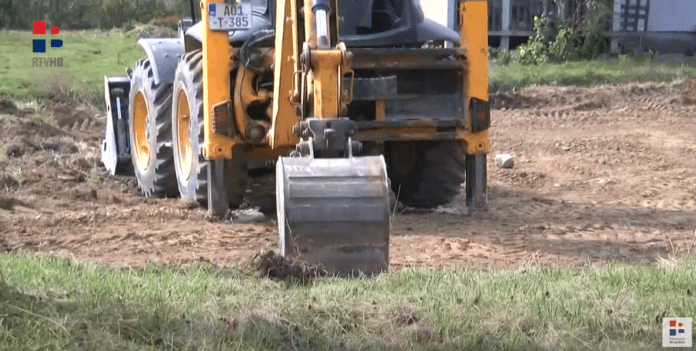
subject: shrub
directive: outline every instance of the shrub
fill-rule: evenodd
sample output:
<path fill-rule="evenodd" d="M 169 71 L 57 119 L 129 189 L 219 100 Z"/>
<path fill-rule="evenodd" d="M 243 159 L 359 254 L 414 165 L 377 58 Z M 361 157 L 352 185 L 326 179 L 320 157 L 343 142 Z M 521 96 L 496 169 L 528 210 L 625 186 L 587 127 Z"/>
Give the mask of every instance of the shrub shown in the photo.
<path fill-rule="evenodd" d="M 578 40 L 576 32 L 572 26 L 562 26 L 559 30 L 553 42 L 549 46 L 549 54 L 556 60 L 564 61 L 570 58 L 577 58 L 576 50 L 570 50 L 578 46 L 577 40 Z"/>
<path fill-rule="evenodd" d="M 499 48 L 491 47 L 489 47 L 488 50 L 488 54 L 489 60 L 493 60 L 498 59 L 499 55 L 501 51 Z"/>
<path fill-rule="evenodd" d="M 539 65 L 548 62 L 548 52 L 545 46 L 540 42 L 536 41 L 532 41 L 528 43 L 521 46 L 516 50 L 512 53 L 512 61 L 518 64 L 527 65 Z"/>
<path fill-rule="evenodd" d="M 512 54 L 512 61 L 519 64 L 526 65 L 536 65 L 546 63 L 548 60 L 548 38 L 550 37 L 549 22 L 547 18 L 535 16 L 534 19 L 534 28 L 536 35 L 530 38 L 528 42 L 519 46 Z"/>
<path fill-rule="evenodd" d="M 505 66 L 509 65 L 512 61 L 512 56 L 511 52 L 507 51 L 500 51 L 498 55 L 497 63 L 503 66 Z"/>
<path fill-rule="evenodd" d="M 608 50 L 605 40 L 609 37 L 605 26 L 608 17 L 611 13 L 611 6 L 607 0 L 584 0 L 581 5 L 588 7 L 588 12 L 582 17 L 582 21 L 578 24 L 577 20 L 559 21 L 555 29 L 551 25 L 548 18 L 535 16 L 533 26 L 535 34 L 527 43 L 519 46 L 512 56 L 513 62 L 525 65 L 536 65 L 544 63 L 550 60 L 555 61 L 561 61 L 583 59 L 595 59 Z"/>

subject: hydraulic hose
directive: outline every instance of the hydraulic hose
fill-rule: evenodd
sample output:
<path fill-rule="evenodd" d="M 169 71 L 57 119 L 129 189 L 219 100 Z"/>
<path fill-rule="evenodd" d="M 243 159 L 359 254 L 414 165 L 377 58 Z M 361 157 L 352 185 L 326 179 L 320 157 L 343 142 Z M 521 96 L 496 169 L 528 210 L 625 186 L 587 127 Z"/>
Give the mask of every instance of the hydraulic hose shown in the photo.
<path fill-rule="evenodd" d="M 259 73 L 264 69 L 260 66 L 259 57 L 252 54 L 255 48 L 263 46 L 268 46 L 273 44 L 275 40 L 275 34 L 274 30 L 261 30 L 252 34 L 243 44 L 239 52 L 239 59 L 245 67 Z"/>

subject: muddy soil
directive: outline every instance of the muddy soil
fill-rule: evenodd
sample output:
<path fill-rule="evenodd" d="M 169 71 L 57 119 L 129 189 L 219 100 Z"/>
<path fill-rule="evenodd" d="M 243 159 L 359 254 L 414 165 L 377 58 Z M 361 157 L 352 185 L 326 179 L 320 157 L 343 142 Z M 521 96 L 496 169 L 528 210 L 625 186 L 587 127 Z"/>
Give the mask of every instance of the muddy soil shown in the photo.
<path fill-rule="evenodd" d="M 652 89 L 642 85 L 585 89 L 544 86 L 524 93 L 492 92 L 492 151 L 489 161 L 489 210 L 481 213 L 468 213 L 461 198 L 451 205 L 434 211 L 400 210 L 394 214 L 391 244 L 391 268 L 418 265 L 466 265 L 498 267 L 529 262 L 545 264 L 582 264 L 586 262 L 647 261 L 696 250 L 696 109 L 696 82 L 690 81 L 679 91 Z M 260 251 L 277 249 L 278 241 L 274 218 L 257 224 L 236 224 L 208 219 L 203 209 L 176 199 L 147 199 L 138 194 L 134 179 L 107 176 L 99 161 L 99 142 L 104 116 L 63 103 L 51 103 L 42 111 L 31 111 L 0 101 L 0 243 L 2 250 L 34 250 L 63 253 L 116 265 L 142 265 L 151 259 L 176 264 L 202 258 L 223 265 L 246 262 Z M 500 153 L 513 153 L 516 162 L 512 169 L 497 168 L 493 157 Z M 34 119 L 35 113 L 53 116 L 50 125 Z"/>

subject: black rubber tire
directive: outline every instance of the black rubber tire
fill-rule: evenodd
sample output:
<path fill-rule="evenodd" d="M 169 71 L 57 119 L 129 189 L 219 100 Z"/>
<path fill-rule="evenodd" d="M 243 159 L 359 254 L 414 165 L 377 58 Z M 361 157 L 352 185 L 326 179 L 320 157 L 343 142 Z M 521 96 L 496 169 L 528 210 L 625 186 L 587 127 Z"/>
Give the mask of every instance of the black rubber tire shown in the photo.
<path fill-rule="evenodd" d="M 175 75 L 173 87 L 172 112 L 170 117 L 173 128 L 172 132 L 174 158 L 178 188 L 183 200 L 196 201 L 203 205 L 207 205 L 208 195 L 208 181 L 207 177 L 208 163 L 201 152 L 204 141 L 203 106 L 203 84 L 202 55 L 200 49 L 187 54 L 179 62 Z M 187 92 L 190 115 L 190 127 L 189 138 L 192 155 L 191 170 L 187 173 L 181 169 L 180 159 L 176 156 L 179 152 L 177 122 L 177 101 L 176 97 L 182 87 Z"/>
<path fill-rule="evenodd" d="M 423 208 L 432 208 L 449 203 L 461 193 L 461 185 L 465 179 L 465 167 L 466 161 L 463 142 L 459 141 L 407 141 L 403 142 L 385 142 L 385 157 L 387 162 L 389 178 L 393 192 L 398 195 L 398 200 L 408 206 Z"/>
<path fill-rule="evenodd" d="M 129 99 L 129 136 L 132 152 L 136 152 L 134 141 L 134 100 L 138 91 L 142 89 L 149 113 L 147 117 L 149 129 L 148 141 L 150 145 L 150 156 L 148 165 L 144 167 L 139 167 L 134 154 L 132 158 L 134 172 L 141 192 L 147 196 L 166 197 L 178 197 L 178 192 L 174 167 L 173 152 L 171 145 L 171 114 L 172 84 L 155 84 L 152 65 L 148 59 L 141 59 L 133 69 Z"/>

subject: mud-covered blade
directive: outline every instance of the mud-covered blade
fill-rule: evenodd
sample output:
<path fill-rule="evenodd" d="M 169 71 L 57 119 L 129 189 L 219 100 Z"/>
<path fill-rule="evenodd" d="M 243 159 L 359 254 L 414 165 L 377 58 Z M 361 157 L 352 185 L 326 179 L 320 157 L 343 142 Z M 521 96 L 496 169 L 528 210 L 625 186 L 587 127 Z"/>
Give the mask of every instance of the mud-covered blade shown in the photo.
<path fill-rule="evenodd" d="M 276 183 L 277 188 L 276 195 L 281 254 L 312 263 L 319 263 L 330 273 L 340 274 L 360 271 L 370 275 L 388 269 L 390 221 L 388 180 L 385 162 L 383 156 L 366 156 L 362 157 L 316 159 L 308 157 L 282 157 L 277 161 Z"/>
<path fill-rule="evenodd" d="M 101 156 L 101 160 L 109 174 L 113 176 L 114 175 L 118 174 L 117 165 L 118 167 L 118 159 L 115 134 L 112 121 L 110 116 L 107 117 L 106 129 L 102 141 Z"/>

